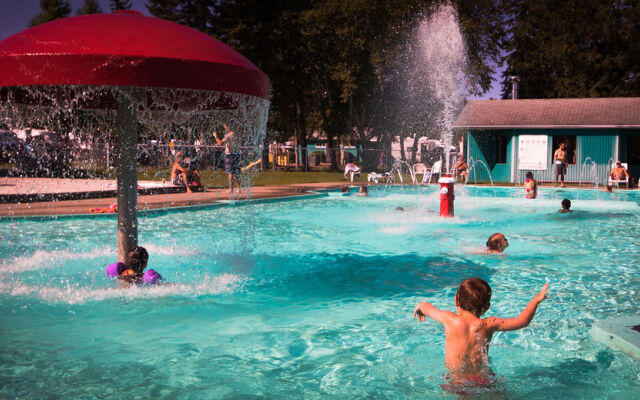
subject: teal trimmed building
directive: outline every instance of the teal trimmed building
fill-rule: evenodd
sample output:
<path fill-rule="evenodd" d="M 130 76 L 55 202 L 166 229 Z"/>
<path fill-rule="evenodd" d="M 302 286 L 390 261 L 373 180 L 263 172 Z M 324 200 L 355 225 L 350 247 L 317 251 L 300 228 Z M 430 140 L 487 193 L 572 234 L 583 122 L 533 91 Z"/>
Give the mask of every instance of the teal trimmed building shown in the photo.
<path fill-rule="evenodd" d="M 592 182 L 596 176 L 599 184 L 605 183 L 612 166 L 617 160 L 628 164 L 629 174 L 637 179 L 640 174 L 640 98 L 576 98 L 572 99 L 541 99 L 483 100 L 469 101 L 454 123 L 454 129 L 465 129 L 465 156 L 470 167 L 475 160 L 482 160 L 488 166 L 494 182 L 522 183 L 527 170 L 531 170 L 538 181 L 552 181 L 554 177 L 553 154 L 562 142 L 566 143 L 569 157 L 565 182 Z M 490 180 L 481 162 L 476 164 L 477 181 Z M 473 168 L 469 178 L 473 180 Z"/>

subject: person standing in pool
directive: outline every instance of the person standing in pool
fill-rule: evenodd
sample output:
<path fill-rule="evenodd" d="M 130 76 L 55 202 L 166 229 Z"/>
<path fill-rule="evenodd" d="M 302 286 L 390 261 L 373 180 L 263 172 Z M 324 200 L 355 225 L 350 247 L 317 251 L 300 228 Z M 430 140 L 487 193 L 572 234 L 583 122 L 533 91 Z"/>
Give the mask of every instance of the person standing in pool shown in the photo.
<path fill-rule="evenodd" d="M 567 154 L 566 145 L 563 141 L 559 147 L 554 153 L 555 172 L 554 177 L 554 186 L 556 186 L 558 182 L 558 176 L 560 176 L 561 187 L 565 187 L 564 180 L 565 175 L 566 171 L 566 166 Z"/>
<path fill-rule="evenodd" d="M 508 241 L 505 236 L 501 233 L 494 233 L 489 238 L 486 243 L 487 248 L 487 252 L 492 253 L 502 253 L 509 245 Z"/>
<path fill-rule="evenodd" d="M 494 332 L 517 330 L 528 326 L 535 315 L 538 306 L 547 296 L 549 284 L 545 284 L 539 293 L 534 297 L 516 318 L 504 318 L 490 317 L 483 319 L 479 318 L 490 308 L 492 290 L 488 283 L 480 278 L 465 279 L 459 286 L 455 298 L 456 312 L 441 310 L 427 302 L 420 302 L 414 310 L 413 317 L 422 323 L 428 317 L 444 325 L 446 339 L 445 344 L 445 365 L 450 371 L 447 377 L 448 384 L 441 385 L 444 390 L 456 393 L 463 393 L 474 388 L 492 386 L 495 382 L 495 378 L 488 365 L 488 348 Z"/>
<path fill-rule="evenodd" d="M 527 171 L 526 175 L 526 179 L 524 183 L 525 195 L 526 199 L 533 199 L 537 198 L 537 183 L 531 171 Z"/>
<path fill-rule="evenodd" d="M 571 201 L 568 199 L 563 199 L 561 203 L 562 209 L 559 210 L 560 213 L 567 213 L 572 212 L 571 207 Z"/>
<path fill-rule="evenodd" d="M 235 132 L 229 130 L 226 124 L 223 125 L 226 133 L 224 137 L 220 139 L 216 131 L 213 132 L 213 136 L 219 146 L 225 144 L 225 171 L 228 175 L 229 187 L 229 193 L 233 193 L 233 182 L 236 181 L 238 186 L 238 190 L 240 190 L 240 183 L 239 179 L 240 169 L 240 154 L 233 152 L 232 138 L 235 136 Z"/>

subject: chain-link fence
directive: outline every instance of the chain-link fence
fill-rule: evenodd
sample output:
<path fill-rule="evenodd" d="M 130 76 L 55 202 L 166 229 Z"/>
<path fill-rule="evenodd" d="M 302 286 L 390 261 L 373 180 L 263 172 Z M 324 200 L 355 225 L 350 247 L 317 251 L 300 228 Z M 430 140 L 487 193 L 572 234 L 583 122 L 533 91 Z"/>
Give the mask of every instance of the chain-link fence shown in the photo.
<path fill-rule="evenodd" d="M 410 165 L 421 163 L 430 168 L 442 157 L 442 151 L 421 152 L 414 154 L 408 148 L 404 153 L 404 159 L 398 150 L 349 146 L 336 148 L 291 146 L 271 144 L 263 155 L 263 146 L 234 148 L 233 152 L 238 153 L 241 167 L 251 166 L 261 170 L 344 170 L 346 164 L 352 163 L 365 172 L 389 172 L 396 162 L 403 161 Z M 53 137 L 41 136 L 26 142 L 12 138 L 0 141 L 0 175 L 9 176 L 99 177 L 114 167 L 117 161 L 114 145 L 106 142 L 71 144 L 57 140 Z M 181 152 L 183 165 L 192 169 L 225 169 L 225 146 L 173 143 L 168 144 L 152 141 L 137 145 L 137 158 L 139 167 L 160 170 L 170 170 L 177 152 Z M 452 153 L 450 166 L 455 163 L 458 154 Z"/>

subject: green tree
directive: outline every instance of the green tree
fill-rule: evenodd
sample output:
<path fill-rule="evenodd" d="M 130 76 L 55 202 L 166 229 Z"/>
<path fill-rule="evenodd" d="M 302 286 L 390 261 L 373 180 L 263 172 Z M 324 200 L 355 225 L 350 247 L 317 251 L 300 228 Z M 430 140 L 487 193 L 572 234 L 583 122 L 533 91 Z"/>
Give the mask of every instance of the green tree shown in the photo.
<path fill-rule="evenodd" d="M 91 14 L 102 13 L 102 11 L 99 4 L 97 0 L 84 0 L 84 2 L 82 6 L 77 10 L 76 15 L 82 15 Z"/>
<path fill-rule="evenodd" d="M 212 33 L 211 22 L 217 1 L 213 0 L 148 0 L 147 7 L 150 13 L 155 16 L 161 18 L 180 23 L 187 26 L 194 28 L 206 33 Z"/>
<path fill-rule="evenodd" d="M 304 34 L 308 42 L 307 52 L 311 49 L 316 53 L 312 65 L 320 65 L 316 72 L 320 75 L 313 87 L 325 85 L 319 98 L 320 104 L 327 104 L 329 117 L 343 119 L 326 124 L 341 132 L 342 136 L 366 149 L 374 137 L 378 148 L 382 144 L 389 147 L 393 138 L 436 136 L 439 132 L 433 129 L 439 106 L 432 101 L 427 82 L 419 76 L 412 75 L 407 67 L 413 62 L 413 54 L 418 51 L 412 42 L 417 26 L 439 2 L 394 0 L 378 1 L 357 0 L 349 2 L 337 0 L 315 1 L 313 9 L 305 13 Z M 490 86 L 493 69 L 489 66 L 499 60 L 500 49 L 496 39 L 500 37 L 500 2 L 481 0 L 477 6 L 461 0 L 458 6 L 463 33 L 472 52 L 467 53 L 470 66 L 468 85 L 475 93 L 485 92 Z M 364 160 L 365 168 L 372 167 L 376 160 Z M 416 152 L 417 140 L 414 140 L 413 156 Z"/>
<path fill-rule="evenodd" d="M 299 146 L 306 147 L 309 128 L 309 117 L 311 109 L 308 96 L 310 88 L 309 72 L 311 67 L 306 56 L 305 44 L 300 34 L 302 27 L 301 12 L 309 8 L 309 2 L 292 0 L 285 0 L 269 3 L 259 0 L 221 0 L 216 8 L 213 23 L 217 37 L 248 58 L 268 75 L 271 81 L 272 91 L 269 130 L 283 133 L 287 136 L 295 138 Z M 303 168 L 307 168 L 306 161 L 307 157 L 302 154 Z"/>
<path fill-rule="evenodd" d="M 112 12 L 114 11 L 121 10 L 127 10 L 131 8 L 132 4 L 131 5 L 131 0 L 109 0 L 109 5 Z"/>
<path fill-rule="evenodd" d="M 37 25 L 55 20 L 60 18 L 64 18 L 69 16 L 71 12 L 71 7 L 68 1 L 62 0 L 41 0 L 40 3 L 41 12 L 31 19 L 29 23 L 29 28 Z"/>
<path fill-rule="evenodd" d="M 507 37 L 504 44 L 507 66 L 503 78 L 503 97 L 508 98 L 510 90 L 509 75 L 521 75 L 520 97 L 529 98 L 638 96 L 640 90 L 640 2 L 632 0 L 576 0 L 564 2 L 556 2 L 549 0 L 509 0 L 508 5 Z"/>
<path fill-rule="evenodd" d="M 319 0 L 266 2 L 262 0 L 148 0 L 148 8 L 153 15 L 182 23 L 213 35 L 248 58 L 270 77 L 272 88 L 269 131 L 275 131 L 286 137 L 294 137 L 299 145 L 306 146 L 308 136 L 313 132 L 324 132 L 330 148 L 338 147 L 333 138 L 367 147 L 373 137 L 389 146 L 394 137 L 433 134 L 429 129 L 436 107 L 429 103 L 428 86 L 412 88 L 413 82 L 403 73 L 411 43 L 410 38 L 421 20 L 440 1 L 434 0 Z M 459 0 L 461 26 L 471 50 L 468 55 L 470 62 L 469 87 L 480 93 L 487 90 L 491 82 L 492 66 L 499 58 L 498 38 L 501 34 L 500 0 L 479 0 L 472 2 Z M 415 101 L 408 103 L 405 95 L 410 88 L 415 94 Z M 332 165 L 336 168 L 335 154 L 331 154 Z"/>

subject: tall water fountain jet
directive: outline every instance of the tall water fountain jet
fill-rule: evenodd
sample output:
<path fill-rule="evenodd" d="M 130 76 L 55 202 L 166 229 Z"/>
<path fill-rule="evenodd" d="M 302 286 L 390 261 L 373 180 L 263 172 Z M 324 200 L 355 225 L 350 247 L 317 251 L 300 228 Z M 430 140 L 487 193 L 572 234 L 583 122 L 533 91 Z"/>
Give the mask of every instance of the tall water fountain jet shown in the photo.
<path fill-rule="evenodd" d="M 449 154 L 453 135 L 452 124 L 461 109 L 465 97 L 464 92 L 467 67 L 466 49 L 456 10 L 451 4 L 447 3 L 437 7 L 431 15 L 419 25 L 417 38 L 420 50 L 419 56 L 424 68 L 424 72 L 432 95 L 439 110 L 436 117 L 444 147 L 444 152 L 446 171 L 450 170 L 450 161 Z"/>

